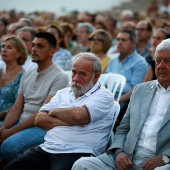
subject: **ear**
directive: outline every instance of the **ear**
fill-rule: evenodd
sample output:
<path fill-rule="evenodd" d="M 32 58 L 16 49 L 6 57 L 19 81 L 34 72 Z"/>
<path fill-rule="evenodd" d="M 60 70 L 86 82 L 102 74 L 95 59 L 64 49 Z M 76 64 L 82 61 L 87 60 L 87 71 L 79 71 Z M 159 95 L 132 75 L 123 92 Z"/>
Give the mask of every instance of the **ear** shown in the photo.
<path fill-rule="evenodd" d="M 98 72 L 94 74 L 94 82 L 95 84 L 98 80 L 100 76 L 100 73 Z"/>
<path fill-rule="evenodd" d="M 50 52 L 50 56 L 53 56 L 56 51 L 56 48 L 51 48 L 49 54 Z"/>
<path fill-rule="evenodd" d="M 17 59 L 20 57 L 21 57 L 21 52 L 18 52 Z"/>
<path fill-rule="evenodd" d="M 58 44 L 60 44 L 60 42 L 64 39 L 62 38 L 58 38 L 57 41 Z"/>
<path fill-rule="evenodd" d="M 137 45 L 136 41 L 131 41 L 131 43 L 135 49 L 136 43 Z"/>

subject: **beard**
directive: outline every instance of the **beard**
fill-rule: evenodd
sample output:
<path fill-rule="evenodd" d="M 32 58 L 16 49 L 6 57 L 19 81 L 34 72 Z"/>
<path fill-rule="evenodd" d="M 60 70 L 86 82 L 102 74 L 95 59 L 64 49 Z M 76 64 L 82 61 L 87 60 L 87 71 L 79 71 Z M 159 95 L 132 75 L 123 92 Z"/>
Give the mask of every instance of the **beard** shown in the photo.
<path fill-rule="evenodd" d="M 81 96 L 91 89 L 93 87 L 94 83 L 93 80 L 94 82 L 94 76 L 93 74 L 92 78 L 88 84 L 84 86 L 83 87 L 80 83 L 72 82 L 71 88 L 73 92 L 76 96 Z"/>

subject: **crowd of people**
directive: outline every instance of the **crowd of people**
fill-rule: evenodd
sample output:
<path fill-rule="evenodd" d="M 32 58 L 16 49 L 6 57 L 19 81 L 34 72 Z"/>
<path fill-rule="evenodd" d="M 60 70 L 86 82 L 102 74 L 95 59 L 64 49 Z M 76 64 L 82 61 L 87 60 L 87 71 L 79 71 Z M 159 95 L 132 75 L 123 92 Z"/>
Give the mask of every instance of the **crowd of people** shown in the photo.
<path fill-rule="evenodd" d="M 170 126 L 170 107 L 169 103 L 170 73 L 170 0 L 164 0 L 159 7 L 157 0 L 151 0 L 145 12 L 134 12 L 130 10 L 120 10 L 116 9 L 105 11 L 99 11 L 92 14 L 87 11 L 81 12 L 74 11 L 63 16 L 57 17 L 52 12 L 38 12 L 26 13 L 13 10 L 7 11 L 0 11 L 0 127 L 0 164 L 6 164 L 5 170 L 20 169 L 31 170 L 46 169 L 71 170 L 103 169 L 134 170 L 166 170 L 170 168 L 169 136 L 167 131 Z M 113 94 L 107 89 L 101 86 L 98 80 L 101 74 L 116 73 L 122 75 L 127 79 L 119 102 L 120 106 L 120 112 L 114 127 L 115 136 L 112 145 L 108 147 L 109 136 L 115 114 L 115 103 Z M 40 146 L 34 150 L 24 154 L 30 147 Z M 70 81 L 67 71 L 72 71 L 72 81 Z"/>

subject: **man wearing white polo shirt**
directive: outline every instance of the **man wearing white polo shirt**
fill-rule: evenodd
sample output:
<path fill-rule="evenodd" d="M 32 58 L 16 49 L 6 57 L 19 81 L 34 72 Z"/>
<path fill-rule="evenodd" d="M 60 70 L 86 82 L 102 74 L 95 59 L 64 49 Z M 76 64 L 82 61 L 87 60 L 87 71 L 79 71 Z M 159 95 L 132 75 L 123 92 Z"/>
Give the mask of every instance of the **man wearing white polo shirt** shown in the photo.
<path fill-rule="evenodd" d="M 114 100 L 113 94 L 108 90 L 101 86 L 99 82 L 97 81 L 101 73 L 101 67 L 100 62 L 94 54 L 90 53 L 81 53 L 76 56 L 73 64 L 72 73 L 72 83 L 71 87 L 63 89 L 57 92 L 50 102 L 42 107 L 41 108 L 35 120 L 35 125 L 45 129 L 49 130 L 45 137 L 45 142 L 37 149 L 10 163 L 6 168 L 6 170 L 13 169 L 35 170 L 39 169 L 44 170 L 51 170 L 56 168 L 58 170 L 70 170 L 74 162 L 82 156 L 98 155 L 105 152 L 109 137 L 109 133 L 112 125 L 115 111 Z"/>

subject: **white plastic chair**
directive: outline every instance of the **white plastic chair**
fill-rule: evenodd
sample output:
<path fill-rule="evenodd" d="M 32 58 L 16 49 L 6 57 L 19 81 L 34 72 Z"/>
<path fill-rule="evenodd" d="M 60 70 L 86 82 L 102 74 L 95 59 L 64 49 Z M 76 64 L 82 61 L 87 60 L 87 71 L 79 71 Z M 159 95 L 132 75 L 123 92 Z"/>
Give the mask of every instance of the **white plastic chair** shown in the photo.
<path fill-rule="evenodd" d="M 115 105 L 115 111 L 116 109 L 115 113 L 114 118 L 111 129 L 109 134 L 109 138 L 108 147 L 112 144 L 114 137 L 114 133 L 113 129 L 118 116 L 120 111 L 120 106 L 118 102 L 116 101 L 114 101 Z"/>
<path fill-rule="evenodd" d="M 109 73 L 107 74 L 101 74 L 100 79 L 99 77 L 99 81 L 101 84 L 103 86 L 110 90 L 112 92 L 116 99 L 115 99 L 118 103 L 119 101 L 121 96 L 126 83 L 126 79 L 125 76 L 119 74 L 113 73 Z M 118 93 L 117 97 L 116 95 L 115 97 L 117 91 Z"/>

